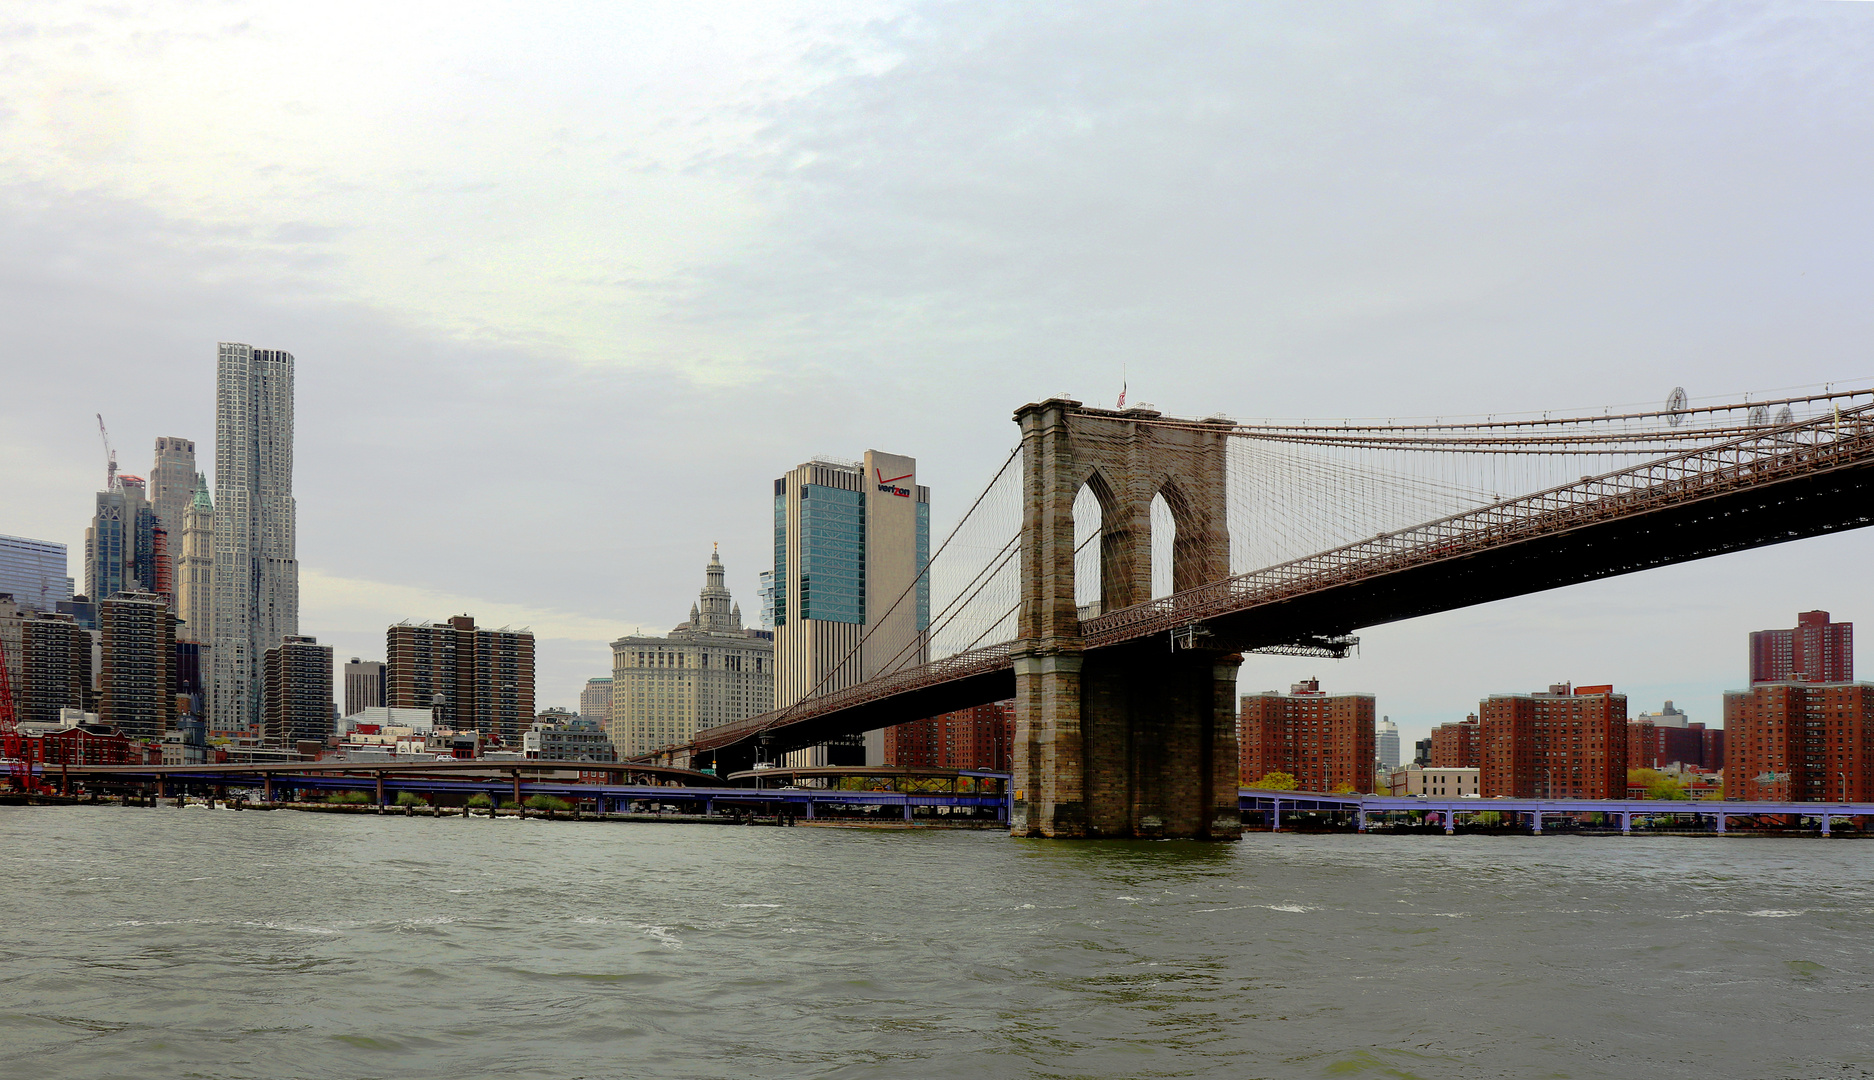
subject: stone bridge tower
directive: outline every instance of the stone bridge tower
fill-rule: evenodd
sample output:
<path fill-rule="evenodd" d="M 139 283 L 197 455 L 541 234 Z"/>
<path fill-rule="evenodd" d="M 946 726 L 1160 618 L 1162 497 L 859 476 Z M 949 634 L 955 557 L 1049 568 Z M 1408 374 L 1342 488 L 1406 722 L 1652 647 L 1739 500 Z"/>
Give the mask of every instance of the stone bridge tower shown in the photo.
<path fill-rule="evenodd" d="M 1075 594 L 1073 503 L 1083 485 L 1099 500 L 1102 516 L 1100 544 L 1101 611 L 1108 612 L 1151 600 L 1151 501 L 1162 494 L 1177 526 L 1172 559 L 1174 592 L 1229 576 L 1226 469 L 1227 421 L 1168 421 L 1152 409 L 1102 410 L 1057 397 L 1017 410 L 1024 454 L 1020 621 L 1014 663 L 1017 691 L 1012 832 L 1017 836 L 1235 838 L 1239 837 L 1235 686 L 1240 654 L 1160 636 L 1087 654 Z"/>

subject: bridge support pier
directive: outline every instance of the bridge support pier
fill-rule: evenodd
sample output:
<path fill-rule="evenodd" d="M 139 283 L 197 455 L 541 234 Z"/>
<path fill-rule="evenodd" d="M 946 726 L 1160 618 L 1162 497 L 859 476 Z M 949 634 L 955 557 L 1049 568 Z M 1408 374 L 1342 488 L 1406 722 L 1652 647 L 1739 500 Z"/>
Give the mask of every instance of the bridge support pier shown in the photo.
<path fill-rule="evenodd" d="M 1114 649 L 1088 660 L 1078 653 L 1028 654 L 1015 657 L 1018 710 L 1011 832 L 1019 836 L 1110 838 L 1157 837 L 1234 840 L 1242 834 L 1238 805 L 1235 686 L 1240 656 L 1202 649 L 1171 651 L 1160 640 L 1132 649 Z"/>
<path fill-rule="evenodd" d="M 1023 497 L 1018 644 L 1012 656 L 1018 705 L 1010 832 L 1018 836 L 1109 838 L 1154 837 L 1229 840 L 1240 838 L 1235 685 L 1240 656 L 1193 625 L 1118 645 L 1085 638 L 1077 600 L 1075 500 L 1084 487 L 1100 506 L 1099 602 L 1111 614 L 1151 601 L 1153 554 L 1151 505 L 1160 496 L 1174 519 L 1175 540 L 1170 544 L 1172 588 L 1179 591 L 1226 579 L 1230 572 L 1226 466 L 1228 422 L 1168 421 L 1147 407 L 1121 411 L 1086 408 L 1072 399 L 1054 398 L 1016 410 L 1022 441 Z"/>
<path fill-rule="evenodd" d="M 1727 815 L 1721 812 L 1716 815 L 1716 831 L 1723 835 L 1727 830 Z"/>
<path fill-rule="evenodd" d="M 1831 837 L 1831 815 L 1825 812 L 1820 817 L 1820 835 L 1825 838 Z"/>
<path fill-rule="evenodd" d="M 1622 811 L 1619 816 L 1620 824 L 1620 830 L 1622 835 L 1631 835 L 1631 813 L 1626 811 Z"/>

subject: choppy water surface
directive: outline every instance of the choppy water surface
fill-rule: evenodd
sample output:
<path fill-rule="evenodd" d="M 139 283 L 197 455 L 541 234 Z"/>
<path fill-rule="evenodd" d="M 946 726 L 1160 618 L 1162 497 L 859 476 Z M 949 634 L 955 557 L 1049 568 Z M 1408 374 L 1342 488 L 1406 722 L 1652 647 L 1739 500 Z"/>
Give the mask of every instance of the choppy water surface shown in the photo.
<path fill-rule="evenodd" d="M 1239 845 L 1043 843 L 989 834 L 524 822 L 100 807 L 0 810 L 0 1075 L 26 1077 L 1161 1077 L 1834 1077 L 1874 1075 L 1870 1033 L 1874 843 L 1786 839 L 1253 836 Z"/>

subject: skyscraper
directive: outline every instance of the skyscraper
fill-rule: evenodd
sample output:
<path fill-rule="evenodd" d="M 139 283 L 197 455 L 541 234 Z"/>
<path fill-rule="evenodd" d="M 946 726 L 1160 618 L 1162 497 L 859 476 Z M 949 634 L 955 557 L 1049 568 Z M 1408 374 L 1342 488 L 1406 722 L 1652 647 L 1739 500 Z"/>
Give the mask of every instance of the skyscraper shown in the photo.
<path fill-rule="evenodd" d="M 0 592 L 0 657 L 4 662 L 14 701 L 16 719 L 22 722 L 57 722 L 64 707 L 95 711 L 92 672 L 94 634 L 79 626 L 71 615 L 38 611 L 15 604 L 6 594 Z"/>
<path fill-rule="evenodd" d="M 775 575 L 773 570 L 765 570 L 760 572 L 758 580 L 757 597 L 759 604 L 758 625 L 761 629 L 772 632 L 775 627 Z"/>
<path fill-rule="evenodd" d="M 767 711 L 772 707 L 774 679 L 773 645 L 763 632 L 744 628 L 740 611 L 724 582 L 725 571 L 718 555 L 712 552 L 704 586 L 687 622 L 675 627 L 667 637 L 629 636 L 612 641 L 614 664 L 611 686 L 611 723 L 607 733 L 622 756 L 642 754 L 690 739 L 698 729 L 729 723 Z"/>
<path fill-rule="evenodd" d="M 1397 725 L 1390 721 L 1390 717 L 1382 717 L 1376 728 L 1375 745 L 1379 766 L 1389 772 L 1399 767 L 1401 750 L 1400 738 Z"/>
<path fill-rule="evenodd" d="M 212 589 L 214 557 L 214 513 L 205 477 L 198 473 L 195 478 L 195 488 L 190 502 L 183 513 L 174 580 L 177 614 L 182 623 L 178 630 L 179 636 L 197 643 L 213 642 Z"/>
<path fill-rule="evenodd" d="M 68 574 L 67 550 L 64 544 L 0 534 L 0 594 L 11 594 L 19 606 L 46 612 L 57 612 L 59 602 L 72 600 L 75 582 Z"/>
<path fill-rule="evenodd" d="M 392 708 L 441 709 L 436 716 L 439 726 L 499 736 L 503 742 L 515 747 L 535 719 L 535 638 L 528 630 L 478 629 L 472 617 L 460 614 L 443 623 L 425 624 L 406 622 L 389 627 L 387 633 L 385 682 L 386 704 Z"/>
<path fill-rule="evenodd" d="M 314 638 L 292 635 L 266 652 L 264 659 L 264 710 L 263 735 L 284 745 L 300 741 L 322 741 L 333 732 L 333 649 L 329 646 L 319 646 Z"/>
<path fill-rule="evenodd" d="M 860 463 L 813 460 L 792 470 L 774 483 L 774 598 L 776 705 L 785 706 L 928 660 L 929 580 L 923 570 L 929 558 L 929 489 L 915 483 L 915 459 L 868 450 Z M 880 763 L 883 759 L 883 734 L 877 731 L 867 738 L 853 737 L 788 755 L 788 765 L 805 766 Z"/>
<path fill-rule="evenodd" d="M 612 677 L 590 678 L 581 692 L 579 703 L 579 715 L 583 718 L 596 721 L 603 729 L 609 729 L 611 710 L 613 681 Z"/>
<path fill-rule="evenodd" d="M 155 442 L 154 464 L 149 479 L 149 500 L 158 523 L 167 533 L 170 561 L 169 575 L 172 581 L 179 581 L 178 569 L 182 556 L 182 537 L 185 527 L 185 515 L 195 495 L 198 477 L 195 458 L 195 443 L 191 440 L 175 437 L 158 437 Z"/>
<path fill-rule="evenodd" d="M 1831 623 L 1827 611 L 1811 611 L 1798 614 L 1798 625 L 1793 629 L 1757 631 L 1750 635 L 1751 684 L 1779 682 L 1842 683 L 1853 682 L 1853 650 L 1852 623 Z"/>
<path fill-rule="evenodd" d="M 175 717 L 175 619 L 162 595 L 143 592 L 121 592 L 100 602 L 101 656 L 99 711 L 101 720 L 120 729 L 125 734 L 145 741 L 160 741 Z"/>
<path fill-rule="evenodd" d="M 381 662 L 362 661 L 359 657 L 352 657 L 344 670 L 344 715 L 352 716 L 368 708 L 382 707 L 385 702 L 385 664 Z"/>
<path fill-rule="evenodd" d="M 298 631 L 298 581 L 296 551 L 296 511 L 292 493 L 293 455 L 294 358 L 290 353 L 221 342 L 218 356 L 212 642 L 211 728 L 218 731 L 256 730 L 261 723 L 262 665 L 265 652 Z"/>
<path fill-rule="evenodd" d="M 96 493 L 94 518 L 86 533 L 85 572 L 86 596 L 97 602 L 119 592 L 166 592 L 169 585 L 167 568 L 159 565 L 159 536 L 163 535 L 153 509 L 146 499 L 143 479 L 119 474 L 114 489 Z"/>

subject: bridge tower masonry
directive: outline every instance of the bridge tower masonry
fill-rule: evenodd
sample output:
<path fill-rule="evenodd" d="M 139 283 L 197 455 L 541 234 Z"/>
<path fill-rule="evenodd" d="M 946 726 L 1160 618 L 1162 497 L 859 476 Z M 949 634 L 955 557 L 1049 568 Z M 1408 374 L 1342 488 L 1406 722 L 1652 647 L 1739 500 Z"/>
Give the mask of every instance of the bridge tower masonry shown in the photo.
<path fill-rule="evenodd" d="M 1023 512 L 1020 575 L 1021 601 L 1014 665 L 1017 699 L 1011 833 L 1038 837 L 1238 839 L 1239 833 L 1235 683 L 1242 656 L 1201 636 L 1172 634 L 1088 653 L 1076 603 L 1074 502 L 1085 485 L 1101 506 L 1100 569 L 1102 610 L 1108 612 L 1151 600 L 1151 501 L 1162 494 L 1177 526 L 1172 559 L 1174 592 L 1227 578 L 1230 570 L 1225 460 L 1229 421 L 1170 421 L 1151 409 L 1104 410 L 1058 397 L 1023 407 L 1015 413 L 1023 443 Z"/>

